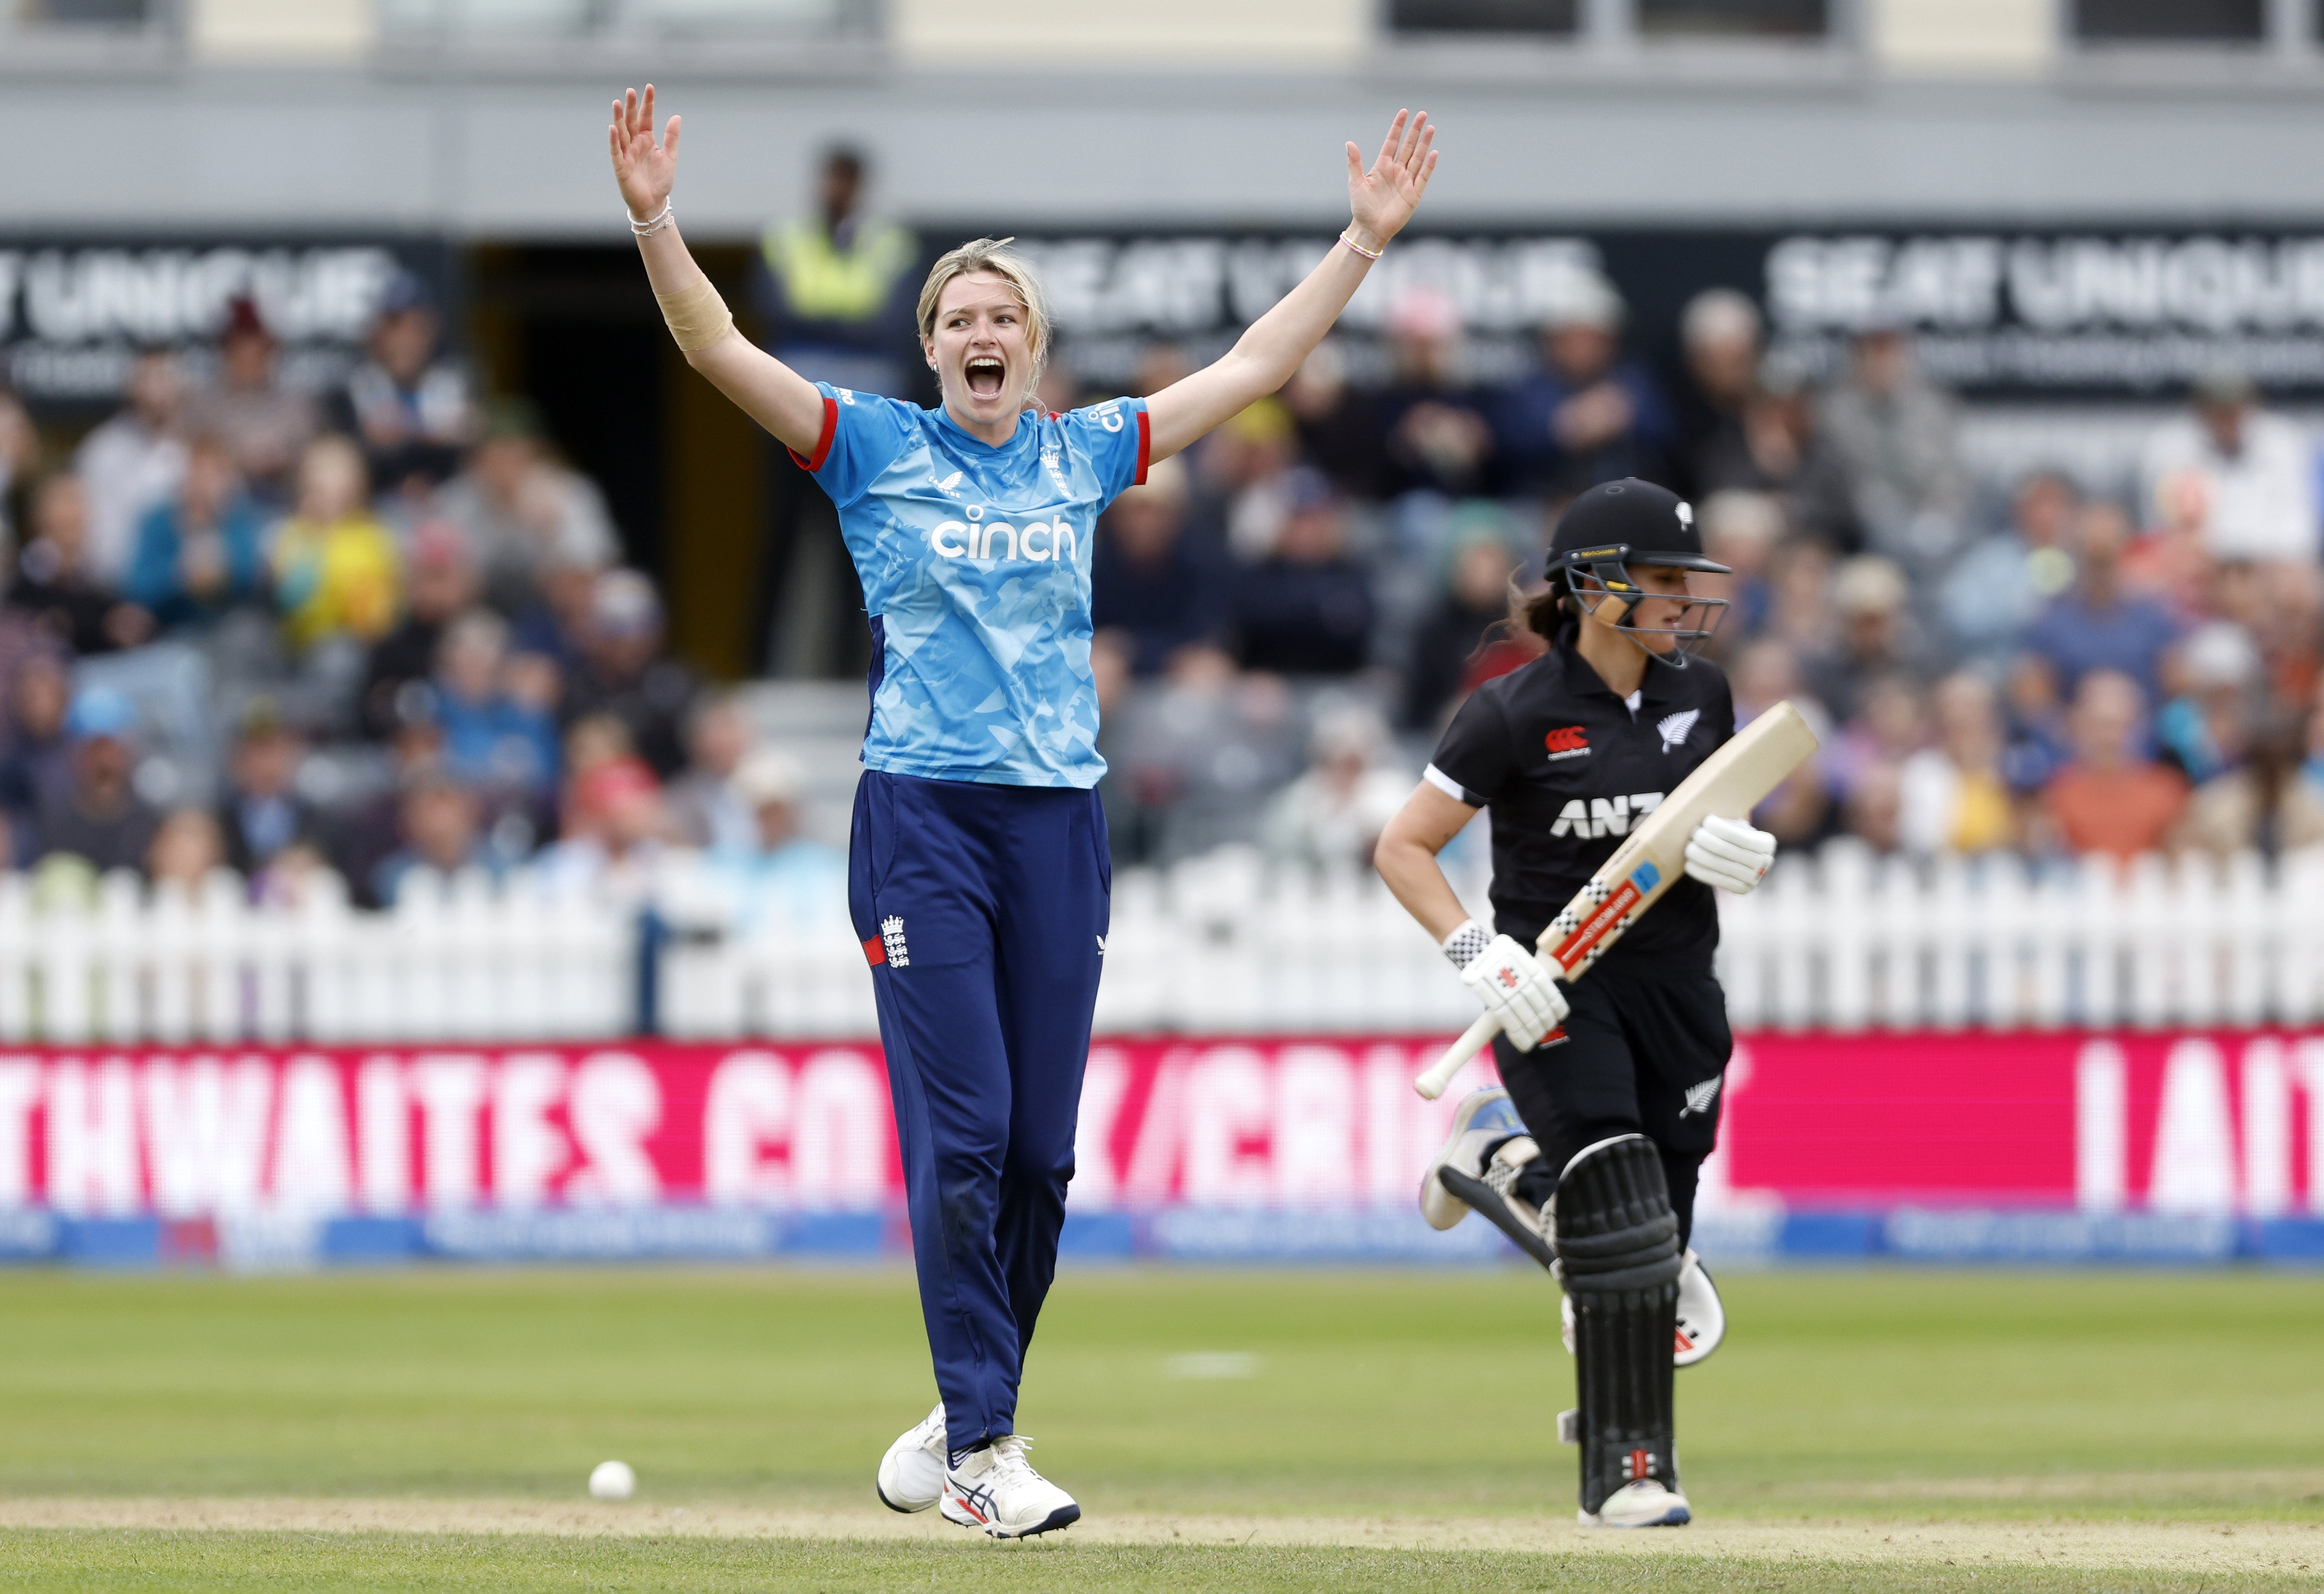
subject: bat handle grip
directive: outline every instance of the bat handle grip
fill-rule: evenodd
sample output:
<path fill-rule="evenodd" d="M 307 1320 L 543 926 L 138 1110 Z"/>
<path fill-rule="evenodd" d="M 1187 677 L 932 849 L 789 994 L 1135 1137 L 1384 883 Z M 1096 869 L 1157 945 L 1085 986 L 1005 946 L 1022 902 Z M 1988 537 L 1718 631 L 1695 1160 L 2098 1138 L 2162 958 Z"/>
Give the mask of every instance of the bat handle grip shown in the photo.
<path fill-rule="evenodd" d="M 1434 1065 L 1415 1079 L 1413 1087 L 1421 1097 L 1430 1100 L 1438 1099 L 1471 1058 L 1491 1043 L 1500 1027 L 1491 1014 L 1480 1015 Z"/>

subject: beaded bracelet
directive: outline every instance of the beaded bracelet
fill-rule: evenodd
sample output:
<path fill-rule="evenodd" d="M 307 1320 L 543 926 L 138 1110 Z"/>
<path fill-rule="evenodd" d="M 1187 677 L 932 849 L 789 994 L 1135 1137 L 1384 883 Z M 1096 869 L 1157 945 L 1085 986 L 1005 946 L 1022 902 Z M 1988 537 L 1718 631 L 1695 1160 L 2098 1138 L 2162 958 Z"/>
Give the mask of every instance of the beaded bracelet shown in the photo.
<path fill-rule="evenodd" d="M 632 217 L 630 223 L 633 235 L 641 237 L 648 235 L 671 226 L 674 222 L 672 204 L 666 202 L 663 210 L 646 222 L 641 223 Z"/>
<path fill-rule="evenodd" d="M 1378 250 L 1368 248 L 1355 241 L 1351 235 L 1351 228 L 1341 234 L 1340 241 L 1359 255 L 1371 262 L 1379 262 L 1384 252 L 1384 248 Z"/>

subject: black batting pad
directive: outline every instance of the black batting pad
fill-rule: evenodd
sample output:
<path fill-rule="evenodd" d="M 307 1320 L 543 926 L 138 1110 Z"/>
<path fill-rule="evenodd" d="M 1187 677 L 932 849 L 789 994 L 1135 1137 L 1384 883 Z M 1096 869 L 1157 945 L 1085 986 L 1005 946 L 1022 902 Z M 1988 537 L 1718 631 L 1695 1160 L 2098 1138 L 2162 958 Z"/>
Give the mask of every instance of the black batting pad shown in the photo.
<path fill-rule="evenodd" d="M 1555 1246 L 1563 1283 L 1575 1310 L 1582 1510 L 1595 1514 L 1612 1493 L 1629 1483 L 1650 1477 L 1676 1490 L 1678 1484 L 1674 1451 L 1673 1356 L 1682 1250 L 1659 1154 L 1646 1138 L 1633 1134 L 1599 1142 L 1578 1154 L 1563 1171 L 1555 1202 Z"/>

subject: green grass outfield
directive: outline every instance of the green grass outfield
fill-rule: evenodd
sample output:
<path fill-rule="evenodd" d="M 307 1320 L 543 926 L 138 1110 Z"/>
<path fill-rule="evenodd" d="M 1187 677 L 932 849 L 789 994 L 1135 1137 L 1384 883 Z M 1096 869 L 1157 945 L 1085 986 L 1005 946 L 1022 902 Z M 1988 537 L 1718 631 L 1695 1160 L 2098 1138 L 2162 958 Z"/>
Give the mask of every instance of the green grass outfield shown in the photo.
<path fill-rule="evenodd" d="M 1550 1285 L 1535 1273 L 1081 1270 L 1061 1277 L 1033 1356 L 1020 1419 L 1043 1469 L 1083 1500 L 1086 1522 L 1039 1543 L 1005 1546 L 876 1510 L 869 1481 L 881 1447 L 934 1399 L 910 1279 L 902 1271 L 430 1271 L 269 1278 L 0 1273 L 0 1589 L 2318 1589 L 2324 1575 L 2324 1278 L 2278 1273 L 1811 1272 L 1729 1276 L 1730 1343 L 1680 1380 L 1681 1458 L 1701 1522 L 1680 1535 L 1582 1535 L 1570 1530 L 1575 1464 L 1551 1424 L 1572 1390 Z M 627 1507 L 587 1507 L 582 1480 L 608 1456 L 637 1467 L 641 1497 Z M 323 1531 L 282 1501 L 346 1502 Z M 212 1513 L 199 1527 L 171 1514 L 172 1500 Z"/>

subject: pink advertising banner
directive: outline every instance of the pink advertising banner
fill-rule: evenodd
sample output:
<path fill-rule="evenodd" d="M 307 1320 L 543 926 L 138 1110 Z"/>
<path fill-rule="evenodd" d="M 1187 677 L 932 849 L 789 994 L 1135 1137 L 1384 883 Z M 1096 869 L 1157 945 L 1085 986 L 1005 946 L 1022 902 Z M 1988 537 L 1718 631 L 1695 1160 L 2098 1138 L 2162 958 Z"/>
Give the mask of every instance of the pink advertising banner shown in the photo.
<path fill-rule="evenodd" d="M 892 1210 L 901 1184 L 883 1065 L 876 1045 L 685 1046 L 644 1042 L 612 1046 L 366 1049 L 23 1051 L 0 1054 L 0 1211 L 43 1209 L 78 1219 L 147 1215 L 172 1220 L 262 1210 L 381 1215 L 456 1210 L 613 1209 L 668 1203 L 808 1212 Z M 1705 1171 L 1705 1206 L 1776 1202 L 1791 1209 L 1983 1206 L 2268 1216 L 2324 1212 L 2324 1036 L 2264 1033 L 1748 1035 L 1728 1075 L 1720 1150 Z M 1435 1037 L 1102 1040 L 1093 1047 L 1081 1114 L 1075 1211 L 1405 1209 L 1462 1090 L 1490 1080 L 1481 1063 L 1441 1102 L 1420 1101 L 1408 1082 L 1442 1043 Z"/>

